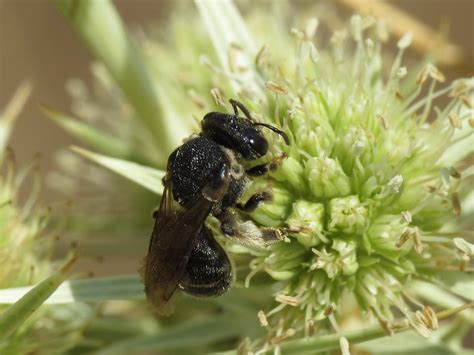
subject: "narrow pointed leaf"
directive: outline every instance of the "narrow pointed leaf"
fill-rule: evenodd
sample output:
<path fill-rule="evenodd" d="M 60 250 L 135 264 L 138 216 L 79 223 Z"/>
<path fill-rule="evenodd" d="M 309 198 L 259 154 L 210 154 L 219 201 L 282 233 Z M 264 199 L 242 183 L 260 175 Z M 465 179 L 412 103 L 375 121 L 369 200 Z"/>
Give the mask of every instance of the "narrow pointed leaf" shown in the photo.
<path fill-rule="evenodd" d="M 180 138 L 173 135 L 173 127 L 168 127 L 163 123 L 158 88 L 152 80 L 153 76 L 142 53 L 130 38 L 118 12 L 110 0 L 103 0 L 99 1 L 89 0 L 76 1 L 72 0 L 53 0 L 54 4 L 70 23 L 73 28 L 97 60 L 104 64 L 135 110 L 138 115 L 148 127 L 150 131 L 160 144 L 163 152 L 162 165 L 166 163 L 165 158 L 179 142 Z"/>
<path fill-rule="evenodd" d="M 470 191 L 467 195 L 462 197 L 461 212 L 463 217 L 470 218 L 474 213 L 474 191 Z"/>
<path fill-rule="evenodd" d="M 70 258 L 70 259 L 63 268 L 31 289 L 0 315 L 0 341 L 5 340 L 21 326 L 25 320 L 39 308 L 58 287 L 65 279 L 67 275 L 67 272 L 74 258 Z"/>
<path fill-rule="evenodd" d="M 109 157 L 91 152 L 87 150 L 77 147 L 70 148 L 75 152 L 93 161 L 98 164 L 103 166 L 142 186 L 149 190 L 158 194 L 162 194 L 162 185 L 161 180 L 165 174 L 163 171 L 149 167 L 144 166 L 128 161 Z"/>
<path fill-rule="evenodd" d="M 124 354 L 163 351 L 179 350 L 188 347 L 194 348 L 233 337 L 241 336 L 245 331 L 245 323 L 240 319 L 229 319 L 228 315 L 199 320 L 193 320 L 187 323 L 179 325 L 175 327 L 164 330 L 157 335 L 139 337 L 119 342 L 98 352 L 99 355 L 118 354 Z"/>
<path fill-rule="evenodd" d="M 64 281 L 45 301 L 46 304 L 60 304 L 76 302 L 97 302 L 109 300 L 145 300 L 144 288 L 138 275 L 126 275 L 121 276 Z M 32 287 L 15 288 L 0 290 L 0 304 L 5 304 L 14 303 L 33 289 Z"/>
<path fill-rule="evenodd" d="M 448 271 L 441 271 L 437 273 L 437 277 L 448 290 L 454 293 L 471 301 L 474 301 L 474 272 Z"/>
<path fill-rule="evenodd" d="M 89 146 L 93 149 L 102 153 L 103 154 L 123 158 L 127 157 L 129 152 L 126 145 L 109 135 L 99 131 L 86 123 L 67 116 L 57 111 L 50 107 L 43 105 L 41 108 L 44 114 L 73 136 Z"/>
<path fill-rule="evenodd" d="M 20 113 L 32 91 L 32 84 L 28 82 L 23 82 L 20 86 L 15 93 L 13 97 L 5 109 L 1 111 L 0 118 L 0 154 L 2 153 L 7 145 L 11 132 L 14 123 Z"/>

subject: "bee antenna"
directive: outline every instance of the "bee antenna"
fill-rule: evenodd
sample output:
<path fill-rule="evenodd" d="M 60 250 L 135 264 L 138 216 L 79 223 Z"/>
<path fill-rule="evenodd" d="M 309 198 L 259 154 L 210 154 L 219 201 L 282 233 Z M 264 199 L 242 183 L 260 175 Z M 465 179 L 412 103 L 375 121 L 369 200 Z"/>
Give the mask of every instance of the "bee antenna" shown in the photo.
<path fill-rule="evenodd" d="M 271 125 L 263 123 L 261 123 L 255 122 L 257 123 L 252 123 L 256 126 L 262 126 L 267 128 L 280 135 L 284 140 L 286 144 L 286 145 L 290 145 L 290 141 L 288 135 L 283 131 Z"/>
<path fill-rule="evenodd" d="M 287 145 L 291 145 L 290 144 L 289 138 L 286 133 L 281 130 L 280 130 L 275 127 L 268 124 L 263 123 L 255 122 L 248 109 L 240 102 L 236 100 L 232 99 L 229 100 L 229 101 L 233 108 L 235 115 L 238 116 L 238 108 L 242 111 L 249 121 L 251 121 L 253 125 L 258 126 L 262 126 L 267 128 L 280 135 L 284 140 Z"/>
<path fill-rule="evenodd" d="M 229 100 L 229 101 L 233 108 L 235 116 L 238 116 L 238 109 L 240 109 L 245 116 L 251 121 L 253 121 L 253 119 L 251 115 L 249 110 L 240 102 L 236 100 L 232 99 Z"/>

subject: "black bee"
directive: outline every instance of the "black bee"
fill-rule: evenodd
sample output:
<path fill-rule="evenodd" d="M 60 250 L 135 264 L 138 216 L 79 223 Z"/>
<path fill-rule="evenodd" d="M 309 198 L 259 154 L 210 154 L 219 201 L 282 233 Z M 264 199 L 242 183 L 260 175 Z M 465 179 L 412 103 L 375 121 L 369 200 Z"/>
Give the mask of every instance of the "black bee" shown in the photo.
<path fill-rule="evenodd" d="M 263 244 L 281 240 L 282 230 L 270 228 L 259 228 L 250 221 L 243 222 L 235 218 L 231 208 L 235 207 L 247 212 L 254 210 L 259 202 L 271 199 L 271 195 L 264 191 L 252 195 L 245 204 L 238 202 L 249 181 L 249 176 L 260 176 L 277 167 L 285 155 L 276 158 L 265 164 L 257 165 L 245 171 L 241 163 L 257 159 L 265 155 L 268 150 L 268 143 L 260 129 L 261 126 L 268 128 L 280 135 L 289 146 L 288 136 L 282 131 L 272 126 L 254 121 L 244 105 L 234 100 L 230 100 L 234 114 L 215 112 L 207 113 L 202 121 L 202 131 L 199 136 L 189 139 L 172 153 L 168 160 L 166 175 L 163 180 L 164 190 L 159 209 L 154 213 L 155 223 L 143 269 L 146 297 L 157 309 L 159 313 L 166 314 L 172 311 L 169 300 L 178 287 L 187 294 L 200 297 L 210 297 L 222 295 L 230 286 L 233 279 L 231 263 L 223 248 L 216 242 L 211 231 L 205 224 L 206 218 L 211 214 L 221 222 L 221 229 L 225 236 L 238 238 L 243 242 Z M 246 118 L 238 116 L 238 107 L 244 114 Z M 176 206 L 175 201 L 181 206 Z"/>

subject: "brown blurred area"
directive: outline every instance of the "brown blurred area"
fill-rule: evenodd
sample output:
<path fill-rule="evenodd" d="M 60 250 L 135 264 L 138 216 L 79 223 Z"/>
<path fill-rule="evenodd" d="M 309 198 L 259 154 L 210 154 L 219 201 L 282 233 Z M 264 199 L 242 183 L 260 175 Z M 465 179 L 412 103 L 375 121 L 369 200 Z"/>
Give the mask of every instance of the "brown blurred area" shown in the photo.
<path fill-rule="evenodd" d="M 0 108 L 4 107 L 22 81 L 29 80 L 34 84 L 33 92 L 16 124 L 10 143 L 20 164 L 29 162 L 34 155 L 39 153 L 41 157 L 41 169 L 47 171 L 54 166 L 53 160 L 54 152 L 75 142 L 73 139 L 44 116 L 39 109 L 40 104 L 45 103 L 65 112 L 69 112 L 70 100 L 65 88 L 66 81 L 70 78 L 80 78 L 88 82 L 90 81 L 90 68 L 91 58 L 88 52 L 50 0 L 0 0 Z M 166 12 L 168 1 L 152 0 L 115 0 L 115 4 L 128 26 L 147 24 L 154 21 Z"/>
<path fill-rule="evenodd" d="M 11 143 L 19 162 L 26 163 L 38 152 L 43 156 L 41 164 L 44 171 L 53 167 L 52 157 L 57 150 L 75 141 L 41 114 L 38 109 L 39 103 L 47 103 L 61 110 L 68 112 L 70 101 L 65 89 L 65 83 L 68 78 L 77 77 L 88 81 L 91 57 L 63 18 L 56 10 L 50 0 L 0 0 L 0 108 L 4 106 L 20 83 L 27 78 L 35 84 L 33 94 L 21 116 L 14 131 Z M 449 37 L 453 42 L 463 48 L 470 58 L 474 58 L 474 0 L 404 0 L 391 2 L 422 22 L 436 29 L 448 29 Z M 168 13 L 168 0 L 115 0 L 115 4 L 128 25 L 145 25 Z M 359 0 L 368 2 L 376 0 Z M 348 9 L 342 9 L 344 14 Z"/>

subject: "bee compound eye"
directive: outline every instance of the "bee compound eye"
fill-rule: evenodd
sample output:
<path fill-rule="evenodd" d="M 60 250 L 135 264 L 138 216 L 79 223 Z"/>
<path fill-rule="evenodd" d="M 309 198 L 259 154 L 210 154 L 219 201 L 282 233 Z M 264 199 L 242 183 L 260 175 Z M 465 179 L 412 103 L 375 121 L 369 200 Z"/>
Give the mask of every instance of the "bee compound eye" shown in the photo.
<path fill-rule="evenodd" d="M 268 144 L 265 138 L 257 131 L 258 132 L 252 132 L 248 141 L 250 146 L 256 157 L 260 157 L 266 154 L 268 150 Z"/>

